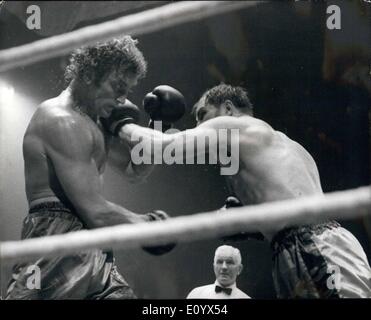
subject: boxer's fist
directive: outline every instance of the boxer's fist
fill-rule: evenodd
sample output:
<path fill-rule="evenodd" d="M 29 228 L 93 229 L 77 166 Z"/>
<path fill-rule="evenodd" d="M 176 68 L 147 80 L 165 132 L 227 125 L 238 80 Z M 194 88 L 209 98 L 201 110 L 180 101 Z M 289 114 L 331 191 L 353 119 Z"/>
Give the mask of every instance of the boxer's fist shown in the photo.
<path fill-rule="evenodd" d="M 100 117 L 100 121 L 105 130 L 112 134 L 112 135 L 117 136 L 121 128 L 125 125 L 129 123 L 138 123 L 140 116 L 140 111 L 138 107 L 127 99 L 124 104 L 120 103 L 111 111 L 110 115 L 106 118 Z"/>
<path fill-rule="evenodd" d="M 149 253 L 153 255 L 162 255 L 167 253 L 173 249 L 176 245 L 175 243 L 169 243 L 169 244 L 158 246 L 153 246 L 148 247 L 148 246 L 141 248 L 144 250 Z M 155 210 L 151 212 L 146 214 L 149 222 L 154 221 L 159 221 L 168 219 L 170 217 L 163 211 L 159 210 Z"/>
<path fill-rule="evenodd" d="M 184 115 L 186 107 L 185 100 L 184 96 L 176 89 L 166 85 L 160 85 L 151 92 L 146 95 L 143 101 L 143 105 L 144 109 L 149 115 L 151 120 L 149 126 L 153 128 L 154 121 L 162 121 L 162 130 L 163 132 L 170 128 L 172 123 L 176 122 L 178 120 Z"/>
<path fill-rule="evenodd" d="M 242 232 L 240 233 L 228 236 L 222 237 L 223 242 L 234 241 L 239 241 L 251 239 L 260 240 L 264 240 L 264 236 L 260 233 L 259 232 L 255 233 Z M 243 205 L 238 198 L 237 198 L 233 196 L 229 196 L 225 201 L 225 203 L 223 207 L 222 208 L 223 211 L 234 207 L 242 207 Z"/>

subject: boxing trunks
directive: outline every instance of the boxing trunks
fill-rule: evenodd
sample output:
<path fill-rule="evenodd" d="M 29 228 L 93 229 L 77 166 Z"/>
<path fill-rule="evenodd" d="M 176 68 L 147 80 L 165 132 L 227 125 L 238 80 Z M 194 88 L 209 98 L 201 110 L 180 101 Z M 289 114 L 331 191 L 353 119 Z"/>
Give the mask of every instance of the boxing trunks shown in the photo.
<path fill-rule="evenodd" d="M 94 249 L 67 256 L 61 256 L 54 258 L 40 258 L 36 260 L 17 264 L 13 268 L 13 275 L 8 287 L 6 299 L 123 299 L 132 299 L 137 297 L 124 279 L 117 271 L 112 253 Z M 85 229 L 82 222 L 73 211 L 60 202 L 47 202 L 31 207 L 28 215 L 23 222 L 22 239 L 34 238 L 66 233 Z"/>
<path fill-rule="evenodd" d="M 371 298 L 371 270 L 366 255 L 357 239 L 348 231 L 340 226 L 337 222 L 328 222 L 322 224 L 285 229 L 277 233 L 272 240 L 271 245 L 273 252 L 273 276 L 274 284 L 278 298 Z"/>

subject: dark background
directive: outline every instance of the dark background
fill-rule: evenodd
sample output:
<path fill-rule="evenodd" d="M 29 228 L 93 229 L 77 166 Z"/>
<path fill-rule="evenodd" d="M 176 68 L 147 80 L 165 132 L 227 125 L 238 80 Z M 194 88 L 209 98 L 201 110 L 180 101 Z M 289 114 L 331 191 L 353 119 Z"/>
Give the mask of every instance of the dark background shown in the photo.
<path fill-rule="evenodd" d="M 324 192 L 347 189 L 370 184 L 370 79 L 362 80 L 360 75 L 370 68 L 370 5 L 353 2 L 332 1 L 317 3 L 272 2 L 194 22 L 138 37 L 139 45 L 148 62 L 148 75 L 134 90 L 130 100 L 140 105 L 143 96 L 159 84 L 169 84 L 184 93 L 190 109 L 205 90 L 221 82 L 244 86 L 248 89 L 255 108 L 255 116 L 263 119 L 301 144 L 311 153 L 318 165 Z M 24 105 L 12 108 L 12 113 L 0 108 L 1 166 L 0 241 L 19 239 L 22 220 L 28 211 L 24 190 L 23 165 L 21 145 L 23 133 L 32 114 L 40 102 L 57 95 L 64 89 L 63 74 L 67 56 L 11 70 L 0 74 L 0 80 L 12 85 L 23 98 Z M 137 212 L 146 212 L 155 208 L 166 210 L 171 216 L 188 215 L 221 207 L 228 193 L 224 180 L 217 167 L 204 165 L 176 165 L 156 168 L 146 184 L 132 186 L 109 167 L 105 175 L 105 193 L 108 199 Z M 192 288 L 215 281 L 212 266 L 214 251 L 223 242 L 216 240 L 178 244 L 174 251 L 162 257 L 153 257 L 140 250 L 116 251 L 116 259 L 120 270 L 140 298 L 184 298 Z M 238 280 L 238 287 L 254 298 L 275 298 L 271 274 L 271 258 L 269 244 L 253 240 L 231 244 L 241 249 L 245 269 Z M 27 4 L 17 7 L 18 12 L 6 9 L 6 3 L 0 14 L 0 49 L 21 45 L 43 38 L 46 34 L 26 29 L 25 15 L 19 14 Z M 365 218 L 342 223 L 358 238 L 370 259 L 371 222 Z M 334 2 L 342 9 L 342 30 L 328 30 L 326 26 L 326 7 Z M 121 13 L 90 19 L 78 19 L 72 24 L 67 23 L 65 32 L 121 16 L 125 10 L 120 6 Z M 60 4 L 56 13 L 51 3 L 43 14 L 69 16 L 72 4 Z M 179 129 L 193 127 L 196 121 L 188 114 L 176 124 Z M 3 268 L 3 289 L 8 275 L 8 268 Z M 84 14 L 89 18 L 89 10 L 96 10 L 93 2 Z M 141 124 L 146 124 L 149 119 L 144 116 Z M 137 8 L 128 9 L 126 13 L 136 12 Z"/>

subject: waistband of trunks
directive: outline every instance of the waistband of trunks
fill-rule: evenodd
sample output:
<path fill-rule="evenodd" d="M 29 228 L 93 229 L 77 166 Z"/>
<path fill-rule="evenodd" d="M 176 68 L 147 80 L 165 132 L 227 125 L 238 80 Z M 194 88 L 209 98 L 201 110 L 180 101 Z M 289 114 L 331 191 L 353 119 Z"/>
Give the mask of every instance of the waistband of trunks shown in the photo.
<path fill-rule="evenodd" d="M 331 220 L 332 221 L 327 221 L 322 223 L 311 225 L 307 225 L 296 227 L 292 227 L 286 228 L 280 231 L 272 238 L 271 243 L 271 248 L 274 248 L 274 246 L 277 242 L 279 244 L 284 238 L 295 235 L 307 232 L 311 232 L 317 234 L 322 232 L 327 229 L 329 229 L 336 228 L 342 226 L 338 222 Z"/>
<path fill-rule="evenodd" d="M 30 207 L 29 214 L 37 216 L 37 215 L 44 216 L 43 210 L 47 212 L 48 216 L 57 217 L 62 217 L 66 219 L 78 221 L 84 226 L 84 230 L 86 227 L 84 224 L 75 213 L 75 210 L 69 207 L 65 204 L 59 201 L 47 201 L 49 202 L 44 202 Z M 106 262 L 113 262 L 114 260 L 113 256 L 113 252 L 108 250 L 104 250 L 103 253 L 107 254 Z M 64 213 L 68 213 L 70 215 L 64 215 Z"/>
<path fill-rule="evenodd" d="M 46 202 L 35 205 L 29 208 L 29 214 L 37 213 L 41 211 L 45 210 L 49 212 L 63 212 L 67 213 L 74 214 L 74 212 L 72 208 L 70 208 L 63 203 L 58 201 L 54 201 L 50 202 Z"/>

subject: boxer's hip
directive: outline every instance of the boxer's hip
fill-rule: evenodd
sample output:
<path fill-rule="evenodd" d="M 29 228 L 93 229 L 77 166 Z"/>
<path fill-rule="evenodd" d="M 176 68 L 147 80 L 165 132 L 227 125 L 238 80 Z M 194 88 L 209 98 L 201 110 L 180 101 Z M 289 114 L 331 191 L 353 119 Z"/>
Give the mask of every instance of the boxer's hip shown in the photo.
<path fill-rule="evenodd" d="M 52 201 L 48 202 L 38 203 L 37 204 L 30 206 L 29 212 L 23 222 L 22 233 L 21 237 L 23 239 L 62 234 L 85 229 L 85 226 L 76 213 L 73 208 L 70 207 L 59 201 Z"/>
<path fill-rule="evenodd" d="M 353 298 L 371 297 L 371 271 L 365 254 L 357 239 L 348 231 L 340 226 L 337 222 L 332 221 L 321 224 L 287 229 L 280 232 L 272 239 L 271 246 L 273 250 L 273 277 L 278 297 L 285 298 Z"/>
<path fill-rule="evenodd" d="M 116 272 L 114 265 L 113 256 L 111 252 L 103 252 L 98 249 L 94 249 L 65 256 L 60 256 L 56 258 L 40 258 L 36 260 L 18 264 L 13 267 L 13 278 L 9 284 L 7 299 L 83 299 L 96 296 L 105 291 L 112 281 L 112 272 Z M 24 220 L 22 230 L 22 239 L 41 237 L 68 233 L 85 229 L 84 225 L 72 209 L 60 202 L 48 202 L 35 205 L 30 208 L 29 213 Z M 120 286 L 127 286 L 127 283 L 122 279 Z M 30 286 L 30 280 L 32 276 L 33 285 Z M 118 287 L 116 280 L 115 287 Z"/>

